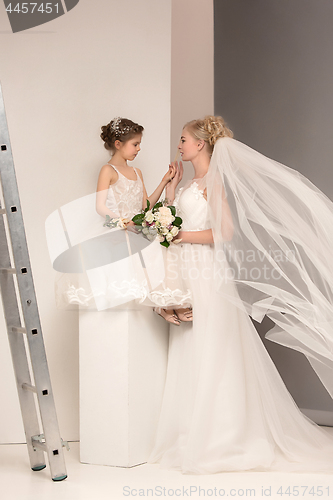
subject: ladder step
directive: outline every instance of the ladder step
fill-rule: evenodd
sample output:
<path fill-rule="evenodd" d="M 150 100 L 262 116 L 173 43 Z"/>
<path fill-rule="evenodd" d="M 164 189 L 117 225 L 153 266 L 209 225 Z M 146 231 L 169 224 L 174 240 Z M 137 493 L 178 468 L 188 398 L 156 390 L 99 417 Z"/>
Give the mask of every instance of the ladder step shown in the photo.
<path fill-rule="evenodd" d="M 14 268 L 0 268 L 0 273 L 3 274 L 16 274 L 16 269 Z"/>
<path fill-rule="evenodd" d="M 11 329 L 13 333 L 27 333 L 26 328 L 22 327 L 12 327 Z"/>
<path fill-rule="evenodd" d="M 38 449 L 39 449 L 46 452 L 47 451 L 47 447 L 45 442 L 45 438 L 44 434 L 39 435 L 33 436 L 32 437 L 32 445 L 35 450 Z"/>
<path fill-rule="evenodd" d="M 35 393 L 38 394 L 37 388 L 34 386 L 28 383 L 24 383 L 20 386 L 24 389 Z M 48 389 L 44 389 L 41 391 L 41 395 L 44 396 L 49 396 L 49 391 Z"/>
<path fill-rule="evenodd" d="M 39 435 L 32 436 L 32 444 L 34 448 L 38 448 L 43 450 L 44 452 L 46 448 L 45 434 L 41 434 Z M 61 446 L 66 448 L 69 452 L 70 448 L 68 442 L 61 439 Z M 59 454 L 58 450 L 54 450 L 54 455 L 58 455 Z"/>
<path fill-rule="evenodd" d="M 22 386 L 23 389 L 36 393 L 37 393 L 37 391 L 36 387 L 32 385 L 27 383 L 23 383 Z"/>

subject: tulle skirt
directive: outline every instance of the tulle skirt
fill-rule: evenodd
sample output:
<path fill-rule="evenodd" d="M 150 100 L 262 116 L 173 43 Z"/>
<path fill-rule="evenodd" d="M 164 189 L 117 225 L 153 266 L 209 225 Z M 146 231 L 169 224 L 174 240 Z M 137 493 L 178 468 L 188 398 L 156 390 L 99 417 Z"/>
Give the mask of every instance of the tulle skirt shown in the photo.
<path fill-rule="evenodd" d="M 207 474 L 225 471 L 260 470 L 305 471 L 333 471 L 333 438 L 326 430 L 319 427 L 301 413 L 285 386 L 248 315 L 223 297 L 214 289 L 213 246 L 182 244 L 177 251 L 181 260 L 181 282 L 190 291 L 193 310 L 193 323 L 183 323 L 179 326 L 171 326 L 166 386 L 153 450 L 149 458 L 149 463 L 160 463 L 163 468 L 180 470 L 184 473 Z M 235 284 L 229 282 L 225 284 L 224 293 L 236 294 Z"/>

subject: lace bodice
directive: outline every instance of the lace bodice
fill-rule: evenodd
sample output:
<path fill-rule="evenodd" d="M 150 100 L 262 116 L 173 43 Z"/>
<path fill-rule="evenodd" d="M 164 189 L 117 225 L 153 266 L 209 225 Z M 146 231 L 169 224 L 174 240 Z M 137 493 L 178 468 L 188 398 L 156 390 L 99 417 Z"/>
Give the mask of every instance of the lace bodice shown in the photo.
<path fill-rule="evenodd" d="M 125 218 L 131 218 L 142 210 L 143 190 L 143 185 L 140 177 L 133 166 L 134 170 L 137 176 L 136 180 L 127 179 L 124 175 L 120 173 L 116 167 L 112 165 L 118 174 L 118 178 L 116 182 L 109 187 L 107 196 L 106 205 L 108 208 L 118 216 Z"/>
<path fill-rule="evenodd" d="M 178 191 L 174 201 L 174 205 L 177 210 L 177 214 L 183 219 L 182 230 L 187 231 L 196 231 L 208 229 L 211 227 L 208 216 L 208 207 L 207 202 L 204 196 L 204 189 L 199 189 L 199 184 L 195 180 L 190 183 L 188 187 L 180 188 Z"/>

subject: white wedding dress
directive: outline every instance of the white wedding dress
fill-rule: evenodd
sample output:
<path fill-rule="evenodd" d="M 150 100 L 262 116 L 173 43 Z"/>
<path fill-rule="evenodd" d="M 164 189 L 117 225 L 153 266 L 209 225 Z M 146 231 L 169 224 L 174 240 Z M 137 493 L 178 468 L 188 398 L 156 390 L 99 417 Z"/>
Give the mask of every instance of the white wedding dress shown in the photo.
<path fill-rule="evenodd" d="M 326 430 L 319 427 L 302 414 L 287 390 L 247 313 L 226 300 L 214 287 L 214 245 L 180 244 L 177 248 L 178 259 L 177 266 L 185 290 L 190 290 L 193 309 L 193 323 L 183 323 L 179 326 L 171 326 L 166 384 L 154 446 L 148 462 L 161 464 L 163 468 L 180 470 L 184 473 L 205 474 L 227 471 L 258 470 L 309 471 L 333 471 L 333 438 Z M 204 185 L 202 181 L 194 181 L 180 192 L 180 196 L 175 200 L 183 220 L 182 230 L 187 231 L 210 229 L 207 206 L 203 191 Z M 234 282 L 227 282 L 223 291 L 230 296 L 237 294 Z"/>

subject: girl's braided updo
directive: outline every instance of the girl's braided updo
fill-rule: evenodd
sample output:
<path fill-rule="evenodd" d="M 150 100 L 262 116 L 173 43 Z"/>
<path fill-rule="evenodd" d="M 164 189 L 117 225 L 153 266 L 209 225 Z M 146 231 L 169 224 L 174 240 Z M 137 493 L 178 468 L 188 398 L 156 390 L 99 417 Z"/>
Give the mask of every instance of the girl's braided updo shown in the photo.
<path fill-rule="evenodd" d="M 194 138 L 200 140 L 204 140 L 206 143 L 210 154 L 212 154 L 214 146 L 217 140 L 222 137 L 233 137 L 233 133 L 227 126 L 221 116 L 207 116 L 203 119 L 193 120 L 189 122 L 184 126 L 191 134 Z"/>
<path fill-rule="evenodd" d="M 101 127 L 102 132 L 100 136 L 104 142 L 104 147 L 109 150 L 113 153 L 116 151 L 115 142 L 117 140 L 124 143 L 133 138 L 135 135 L 142 134 L 144 128 L 140 125 L 128 119 L 124 118 L 116 117 L 110 123 L 106 125 Z"/>

